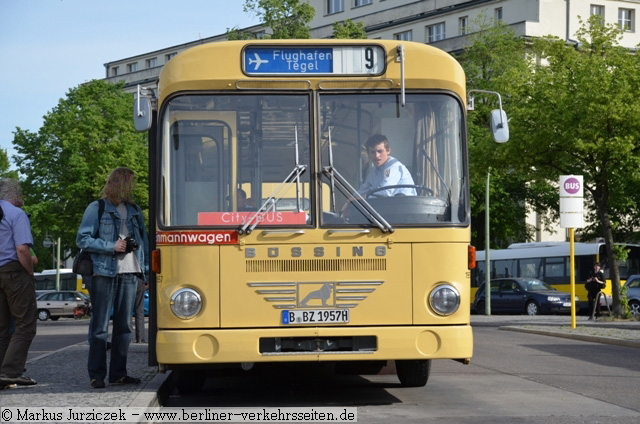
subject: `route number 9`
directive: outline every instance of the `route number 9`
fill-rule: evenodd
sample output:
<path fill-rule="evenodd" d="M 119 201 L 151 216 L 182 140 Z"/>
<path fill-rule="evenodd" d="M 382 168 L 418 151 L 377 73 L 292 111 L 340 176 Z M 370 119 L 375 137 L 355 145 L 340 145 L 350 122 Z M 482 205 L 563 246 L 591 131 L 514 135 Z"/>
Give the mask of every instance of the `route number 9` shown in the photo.
<path fill-rule="evenodd" d="M 370 70 L 374 68 L 374 52 L 372 48 L 368 46 L 365 50 L 365 67 Z"/>

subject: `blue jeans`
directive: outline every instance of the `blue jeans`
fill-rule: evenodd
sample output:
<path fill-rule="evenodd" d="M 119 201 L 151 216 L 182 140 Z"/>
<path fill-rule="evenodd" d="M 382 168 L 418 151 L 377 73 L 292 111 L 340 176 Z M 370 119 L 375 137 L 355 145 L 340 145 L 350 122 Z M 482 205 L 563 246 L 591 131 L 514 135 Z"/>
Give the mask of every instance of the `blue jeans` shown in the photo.
<path fill-rule="evenodd" d="M 92 308 L 92 313 L 89 328 L 89 346 L 88 371 L 90 379 L 97 379 L 104 380 L 107 374 L 107 351 L 108 329 L 112 308 L 113 310 L 113 332 L 111 342 L 111 355 L 109 369 L 109 381 L 113 382 L 127 375 L 126 364 L 131 335 L 130 321 L 132 316 L 137 286 L 137 279 L 136 274 L 118 274 L 114 277 L 93 276 L 89 285 L 89 289 Z"/>

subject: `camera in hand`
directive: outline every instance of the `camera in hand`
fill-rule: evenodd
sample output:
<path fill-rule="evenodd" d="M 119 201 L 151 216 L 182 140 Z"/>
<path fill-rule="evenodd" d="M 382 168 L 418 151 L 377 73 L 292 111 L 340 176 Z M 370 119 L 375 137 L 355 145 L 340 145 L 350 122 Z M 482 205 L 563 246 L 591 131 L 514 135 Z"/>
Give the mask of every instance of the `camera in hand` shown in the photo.
<path fill-rule="evenodd" d="M 125 253 L 129 253 L 134 251 L 138 249 L 139 247 L 139 243 L 131 236 L 127 236 L 124 240 L 126 243 L 126 248 Z"/>

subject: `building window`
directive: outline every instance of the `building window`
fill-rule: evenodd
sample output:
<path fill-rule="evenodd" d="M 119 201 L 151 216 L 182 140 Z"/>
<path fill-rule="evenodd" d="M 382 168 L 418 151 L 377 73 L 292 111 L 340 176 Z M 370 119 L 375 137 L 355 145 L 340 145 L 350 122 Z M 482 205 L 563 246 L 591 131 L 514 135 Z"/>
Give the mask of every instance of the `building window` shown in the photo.
<path fill-rule="evenodd" d="M 591 6 L 590 4 L 590 15 L 593 16 L 598 16 L 601 24 L 604 23 L 605 11 L 605 9 L 603 5 L 596 5 L 592 4 Z"/>
<path fill-rule="evenodd" d="M 338 13 L 344 11 L 344 0 L 327 0 L 327 13 L 330 14 Z"/>
<path fill-rule="evenodd" d="M 128 71 L 129 72 L 136 72 L 138 69 L 138 64 L 139 63 L 135 62 L 127 65 Z"/>
<path fill-rule="evenodd" d="M 628 32 L 632 32 L 635 30 L 635 26 L 634 22 L 635 18 L 633 9 L 625 9 L 621 8 L 618 12 L 618 23 L 621 30 Z"/>
<path fill-rule="evenodd" d="M 459 23 L 458 28 L 459 26 L 459 35 L 464 35 L 468 33 L 468 28 L 469 20 L 468 16 L 464 16 L 464 17 L 459 18 L 458 23 Z"/>
<path fill-rule="evenodd" d="M 430 43 L 445 39 L 445 23 L 444 22 L 428 26 L 427 29 L 428 37 L 427 42 Z"/>
<path fill-rule="evenodd" d="M 147 69 L 152 68 L 157 66 L 157 58 L 151 58 L 146 60 L 146 65 Z"/>
<path fill-rule="evenodd" d="M 119 67 L 117 66 L 115 66 L 111 68 L 111 76 L 117 76 L 119 73 Z"/>
<path fill-rule="evenodd" d="M 410 31 L 406 31 L 394 34 L 394 38 L 395 40 L 412 41 L 413 37 L 412 36 L 412 30 L 408 30 Z"/>
<path fill-rule="evenodd" d="M 355 0 L 355 7 L 358 7 L 366 5 L 372 4 L 372 0 Z"/>
<path fill-rule="evenodd" d="M 503 9 L 501 8 L 496 8 L 494 11 L 494 18 L 496 22 L 498 22 L 502 21 L 503 17 Z"/>
<path fill-rule="evenodd" d="M 165 56 L 165 63 L 169 61 L 175 56 L 176 56 L 177 53 L 175 52 L 167 54 Z"/>
<path fill-rule="evenodd" d="M 255 32 L 254 35 L 256 39 L 264 39 L 266 36 L 267 35 L 265 30 L 262 30 Z"/>

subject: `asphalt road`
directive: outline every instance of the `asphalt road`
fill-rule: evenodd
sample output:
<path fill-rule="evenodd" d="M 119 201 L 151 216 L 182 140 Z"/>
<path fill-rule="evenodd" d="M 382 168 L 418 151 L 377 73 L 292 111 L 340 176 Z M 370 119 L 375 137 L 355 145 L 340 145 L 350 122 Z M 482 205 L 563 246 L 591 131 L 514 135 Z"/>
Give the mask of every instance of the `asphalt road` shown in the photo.
<path fill-rule="evenodd" d="M 38 321 L 36 336 L 32 342 L 27 359 L 28 361 L 37 357 L 87 340 L 89 320 L 88 317 L 79 319 L 67 318 L 61 318 L 57 321 Z"/>
<path fill-rule="evenodd" d="M 164 407 L 249 408 L 264 407 L 356 407 L 360 423 L 517 423 L 637 423 L 640 419 L 640 393 L 637 389 L 637 382 L 640 377 L 639 349 L 500 330 L 496 327 L 475 327 L 475 354 L 469 366 L 448 360 L 434 361 L 428 386 L 421 388 L 401 388 L 395 375 L 360 376 L 333 376 L 318 368 L 278 367 L 251 374 L 222 375 L 208 379 L 203 392 L 198 395 L 179 396 L 175 390 L 165 402 Z"/>

